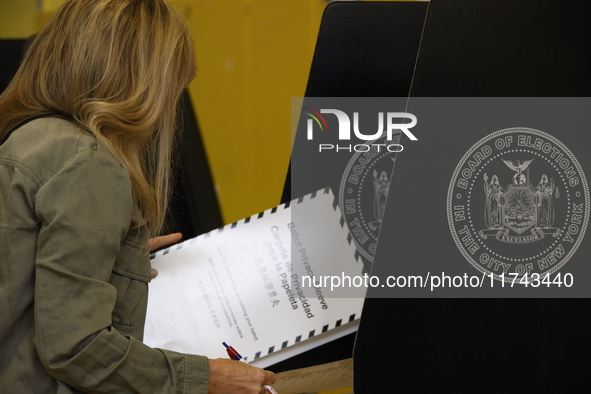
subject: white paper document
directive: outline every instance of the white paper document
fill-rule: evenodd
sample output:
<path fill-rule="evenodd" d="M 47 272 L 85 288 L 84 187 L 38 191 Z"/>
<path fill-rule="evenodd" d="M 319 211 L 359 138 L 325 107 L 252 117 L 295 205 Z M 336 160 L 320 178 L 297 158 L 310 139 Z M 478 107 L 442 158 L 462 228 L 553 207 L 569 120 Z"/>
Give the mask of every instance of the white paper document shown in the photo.
<path fill-rule="evenodd" d="M 248 361 L 256 360 L 256 365 L 265 366 L 262 358 L 312 338 L 327 334 L 360 318 L 366 288 L 345 289 L 329 286 L 314 286 L 322 275 L 361 276 L 363 263 L 355 257 L 356 250 L 331 191 L 326 189 L 187 241 L 157 253 L 151 263 L 159 272 L 158 276 L 151 282 L 144 342 L 150 346 L 218 358 L 227 358 L 222 341 L 232 346 Z M 309 276 L 312 280 L 305 280 L 304 276 Z"/>

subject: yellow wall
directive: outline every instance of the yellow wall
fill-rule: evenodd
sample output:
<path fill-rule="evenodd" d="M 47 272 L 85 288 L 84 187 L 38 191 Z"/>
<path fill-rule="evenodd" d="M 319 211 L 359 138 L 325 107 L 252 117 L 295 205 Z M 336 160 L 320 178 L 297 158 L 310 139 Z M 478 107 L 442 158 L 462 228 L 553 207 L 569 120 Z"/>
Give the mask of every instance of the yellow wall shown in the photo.
<path fill-rule="evenodd" d="M 190 90 L 196 108 L 211 166 L 225 222 L 232 222 L 278 204 L 289 163 L 290 147 L 290 99 L 304 94 L 322 12 L 327 2 L 322 0 L 197 0 L 189 18 L 194 36 L 199 70 Z"/>
<path fill-rule="evenodd" d="M 0 39 L 26 38 L 33 34 L 35 29 L 36 0 L 0 0 Z"/>

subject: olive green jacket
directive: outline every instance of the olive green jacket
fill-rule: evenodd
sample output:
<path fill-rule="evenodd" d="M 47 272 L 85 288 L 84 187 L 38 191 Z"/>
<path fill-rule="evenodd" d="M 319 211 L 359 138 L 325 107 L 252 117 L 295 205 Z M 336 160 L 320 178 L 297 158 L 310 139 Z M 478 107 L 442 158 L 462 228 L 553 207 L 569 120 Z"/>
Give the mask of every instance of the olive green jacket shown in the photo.
<path fill-rule="evenodd" d="M 151 275 L 145 228 L 137 226 L 140 216 L 133 202 L 129 173 L 94 137 L 66 120 L 58 118 L 41 118 L 30 122 L 15 131 L 0 147 L 0 393 L 69 393 L 74 392 L 207 393 L 209 366 L 207 358 L 151 348 L 142 343 L 149 282 Z"/>

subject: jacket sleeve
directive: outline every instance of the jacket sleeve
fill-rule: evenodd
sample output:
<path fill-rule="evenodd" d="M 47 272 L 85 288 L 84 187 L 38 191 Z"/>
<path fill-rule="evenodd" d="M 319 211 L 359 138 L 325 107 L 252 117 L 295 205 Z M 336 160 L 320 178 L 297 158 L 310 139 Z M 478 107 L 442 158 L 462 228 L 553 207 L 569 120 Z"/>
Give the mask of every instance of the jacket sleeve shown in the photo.
<path fill-rule="evenodd" d="M 129 230 L 133 208 L 131 185 L 127 171 L 108 153 L 86 148 L 78 154 L 40 188 L 36 196 L 35 207 L 40 226 L 37 245 L 35 275 L 35 344 L 41 361 L 48 373 L 56 379 L 84 392 L 207 393 L 209 367 L 208 358 L 151 348 L 131 337 L 124 336 L 112 326 L 111 318 L 117 296 L 116 288 L 108 283 L 122 240 Z"/>

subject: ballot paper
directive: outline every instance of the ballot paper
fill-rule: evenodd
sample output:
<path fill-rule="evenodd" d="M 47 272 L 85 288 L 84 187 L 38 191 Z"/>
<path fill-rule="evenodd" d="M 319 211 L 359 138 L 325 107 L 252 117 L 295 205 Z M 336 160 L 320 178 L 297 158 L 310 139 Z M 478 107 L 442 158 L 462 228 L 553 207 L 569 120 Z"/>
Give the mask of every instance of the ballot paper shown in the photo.
<path fill-rule="evenodd" d="M 230 344 L 248 361 L 259 361 L 271 354 L 293 354 L 279 351 L 313 338 L 339 332 L 348 324 L 354 325 L 360 317 L 366 289 L 362 286 L 350 288 L 332 286 L 337 282 L 324 281 L 325 286 L 318 286 L 320 277 L 339 276 L 361 276 L 362 262 L 356 256 L 356 249 L 330 189 L 325 189 L 250 217 L 158 252 L 153 257 L 151 265 L 160 272 L 150 285 L 150 290 L 144 342 L 150 346 L 216 358 L 227 357 L 222 341 Z M 303 276 L 312 277 L 307 282 Z"/>

